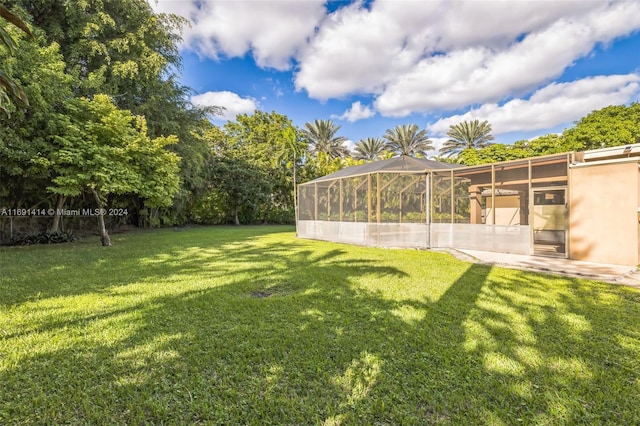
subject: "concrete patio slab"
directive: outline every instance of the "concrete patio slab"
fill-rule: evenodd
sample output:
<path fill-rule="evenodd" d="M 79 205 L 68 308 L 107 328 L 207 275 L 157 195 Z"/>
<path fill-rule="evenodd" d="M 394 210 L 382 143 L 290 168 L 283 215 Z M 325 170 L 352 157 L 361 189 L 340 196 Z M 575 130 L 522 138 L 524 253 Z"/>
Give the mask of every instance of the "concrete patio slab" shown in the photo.
<path fill-rule="evenodd" d="M 540 272 L 603 281 L 633 287 L 640 290 L 640 271 L 637 267 L 595 263 L 568 259 L 548 257 L 500 253 L 472 250 L 454 249 L 446 251 L 459 258 L 464 260 L 510 268 Z"/>

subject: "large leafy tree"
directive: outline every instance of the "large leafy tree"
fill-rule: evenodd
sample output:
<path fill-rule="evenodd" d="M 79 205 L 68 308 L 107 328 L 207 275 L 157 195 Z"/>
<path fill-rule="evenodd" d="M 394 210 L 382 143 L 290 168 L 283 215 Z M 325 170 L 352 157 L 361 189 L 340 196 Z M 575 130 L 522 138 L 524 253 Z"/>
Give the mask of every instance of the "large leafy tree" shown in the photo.
<path fill-rule="evenodd" d="M 241 225 L 240 214 L 244 213 L 245 219 L 255 216 L 268 200 L 273 188 L 272 181 L 265 179 L 267 173 L 263 170 L 241 158 L 229 156 L 230 157 L 216 157 L 213 161 L 211 167 L 211 181 L 212 189 L 216 191 L 222 196 L 217 199 L 230 208 L 230 215 L 235 225 Z"/>
<path fill-rule="evenodd" d="M 325 156 L 328 160 L 332 160 L 349 156 L 349 149 L 344 145 L 347 140 L 345 137 L 336 135 L 342 126 L 337 125 L 331 120 L 314 120 L 314 122 L 308 122 L 302 131 L 302 135 L 306 140 L 309 145 L 311 155 L 317 158 Z"/>
<path fill-rule="evenodd" d="M 449 138 L 440 150 L 441 155 L 451 156 L 457 154 L 466 149 L 475 149 L 487 147 L 494 138 L 491 134 L 492 128 L 487 120 L 480 122 L 478 119 L 471 121 L 464 121 L 455 125 L 451 125 L 447 134 Z"/>
<path fill-rule="evenodd" d="M 69 123 L 66 133 L 56 138 L 61 147 L 53 157 L 54 169 L 56 174 L 49 189 L 53 193 L 69 196 L 78 196 L 87 192 L 95 199 L 97 209 L 102 212 L 106 205 L 106 199 L 109 194 L 139 194 L 148 206 L 161 206 L 170 204 L 179 187 L 178 168 L 179 157 L 165 149 L 165 146 L 176 142 L 175 136 L 154 138 L 148 136 L 144 117 L 134 116 L 128 111 L 118 109 L 108 96 L 98 94 L 91 100 L 85 98 L 77 99 L 70 108 Z M 97 216 L 103 246 L 111 245 L 109 236 L 105 227 L 104 216 L 102 213 Z"/>
<path fill-rule="evenodd" d="M 10 23 L 31 37 L 31 32 L 22 19 L 0 4 L 0 33 L 0 45 L 4 45 L 12 55 L 18 47 L 15 40 L 5 26 L 4 20 Z M 11 96 L 28 106 L 28 98 L 21 86 L 2 69 L 0 67 L 0 111 L 9 114 L 7 107 L 10 101 L 9 96 Z"/>
<path fill-rule="evenodd" d="M 182 64 L 179 49 L 181 27 L 186 24 L 186 19 L 172 14 L 156 14 L 147 1 L 132 0 L 85 1 L 79 0 L 14 0 L 31 15 L 33 24 L 41 28 L 49 41 L 57 43 L 63 56 L 67 73 L 75 77 L 72 89 L 76 96 L 90 97 L 97 93 L 108 94 L 118 108 L 129 110 L 136 115 L 144 115 L 147 119 L 149 133 L 152 137 L 177 133 L 206 116 L 188 102 L 190 89 L 179 84 L 176 74 Z M 194 110 L 195 114 L 185 114 L 185 110 Z M 180 137 L 190 133 L 186 129 Z"/>
<path fill-rule="evenodd" d="M 388 129 L 383 136 L 386 141 L 386 148 L 397 155 L 414 156 L 427 156 L 427 152 L 434 149 L 431 141 L 427 136 L 426 130 L 420 130 L 416 124 L 409 124 L 407 125 L 399 125 L 392 129 Z"/>
<path fill-rule="evenodd" d="M 180 68 L 180 30 L 187 20 L 176 15 L 155 13 L 147 1 L 135 0 L 86 1 L 80 0 L 12 0 L 12 4 L 20 5 L 30 14 L 32 23 L 43 31 L 49 41 L 58 44 L 64 60 L 66 73 L 74 78 L 70 86 L 75 96 L 90 98 L 97 93 L 104 93 L 110 96 L 117 107 L 146 117 L 149 137 L 176 135 L 179 141 L 168 148 L 183 158 L 180 174 L 181 187 L 170 212 L 165 212 L 165 221 L 178 223 L 189 220 L 189 210 L 206 189 L 206 175 L 211 153 L 205 136 L 208 126 L 207 115 L 217 110 L 196 108 L 190 102 L 190 89 L 180 84 L 176 75 Z M 127 195 L 126 203 L 135 209 L 142 209 L 143 201 L 139 197 Z M 139 218 L 150 217 L 139 214 Z"/>
<path fill-rule="evenodd" d="M 290 121 L 286 116 L 274 112 L 268 113 L 256 110 L 253 114 L 239 114 L 234 121 L 227 122 L 224 127 L 226 138 L 222 143 L 218 145 L 219 152 L 233 156 L 242 157 L 251 164 L 268 167 L 273 167 L 278 163 L 277 156 L 273 154 L 284 148 L 287 143 L 282 137 L 283 130 L 292 126 Z"/>
<path fill-rule="evenodd" d="M 386 146 L 384 140 L 380 138 L 374 138 L 370 137 L 365 139 L 361 139 L 355 146 L 354 151 L 354 158 L 358 160 L 373 161 L 378 160 L 384 157 L 386 152 Z"/>
<path fill-rule="evenodd" d="M 51 157 L 57 148 L 55 136 L 65 133 L 68 125 L 67 112 L 67 104 L 73 97 L 71 89 L 73 77 L 65 73 L 65 65 L 56 42 L 49 44 L 38 29 L 33 28 L 34 40 L 24 40 L 29 36 L 19 31 L 12 36 L 18 47 L 12 55 L 8 50 L 0 49 L 0 61 L 3 65 L 8 76 L 18 82 L 30 100 L 29 104 L 11 110 L 11 117 L 0 113 L 0 195 L 0 205 L 16 208 L 27 208 L 37 205 L 44 207 L 53 207 L 50 194 L 45 191 L 51 177 Z"/>
<path fill-rule="evenodd" d="M 465 149 L 459 153 L 456 159 L 459 163 L 467 165 L 475 165 L 499 162 L 523 158 L 531 157 L 531 151 L 526 148 L 514 145 L 496 144 L 491 145 L 480 149 Z"/>
<path fill-rule="evenodd" d="M 174 134 L 178 137 L 178 142 L 167 147 L 171 151 L 176 153 L 181 159 L 180 175 L 181 189 L 174 199 L 173 205 L 169 208 L 161 208 L 162 212 L 155 214 L 161 214 L 165 223 L 176 223 L 181 224 L 193 219 L 191 212 L 193 207 L 207 190 L 208 174 L 208 167 L 212 154 L 207 136 L 208 132 L 214 127 L 206 115 L 219 113 L 217 108 L 200 108 L 193 106 L 187 98 L 187 89 L 181 86 L 174 86 L 168 83 L 160 83 L 158 87 L 157 95 L 138 109 L 138 114 L 153 118 L 149 123 L 148 134 L 153 137 Z M 139 215 L 140 222 L 149 219 L 149 224 L 154 225 L 157 221 L 152 216 Z M 136 197 L 133 201 L 137 210 L 142 207 L 140 198 Z"/>
<path fill-rule="evenodd" d="M 524 140 L 516 141 L 513 145 L 514 149 L 520 149 L 525 152 L 527 157 L 532 157 L 567 152 L 571 151 L 572 149 L 568 144 L 566 139 L 563 135 L 555 134 L 547 134 L 531 140 Z"/>
<path fill-rule="evenodd" d="M 609 106 L 591 113 L 579 120 L 574 127 L 566 130 L 563 134 L 566 146 L 571 150 L 585 150 L 624 145 L 640 142 L 640 103 L 634 103 L 627 105 Z"/>
<path fill-rule="evenodd" d="M 271 217 L 277 216 L 276 221 L 292 221 L 294 217 L 295 203 L 292 189 L 296 183 L 294 177 L 302 163 L 306 144 L 298 138 L 298 133 L 286 116 L 273 112 L 255 111 L 252 115 L 244 114 L 238 115 L 235 121 L 226 123 L 223 129 L 212 129 L 208 134 L 212 152 L 210 168 L 213 172 L 208 181 L 209 192 L 201 199 L 204 204 L 217 204 L 208 206 L 213 210 L 224 212 L 226 206 L 226 214 L 217 216 L 229 217 L 235 223 L 269 222 Z M 220 175 L 224 170 L 236 176 L 236 182 L 221 180 Z M 244 190 L 245 186 L 257 179 L 261 184 Z M 225 197 L 213 196 L 210 191 L 224 191 Z M 198 206 L 198 216 L 204 217 L 202 206 Z"/>
<path fill-rule="evenodd" d="M 34 25 L 43 29 L 49 40 L 59 43 L 67 66 L 67 72 L 78 77 L 79 85 L 74 88 L 79 96 L 90 96 L 96 93 L 110 94 L 118 107 L 130 109 L 137 114 L 137 107 L 147 102 L 155 92 L 154 87 L 159 81 L 165 81 L 172 66 L 180 66 L 178 47 L 180 39 L 179 30 L 186 20 L 175 15 L 155 13 L 147 1 L 133 0 L 88 1 L 74 0 L 16 0 L 32 17 Z"/>

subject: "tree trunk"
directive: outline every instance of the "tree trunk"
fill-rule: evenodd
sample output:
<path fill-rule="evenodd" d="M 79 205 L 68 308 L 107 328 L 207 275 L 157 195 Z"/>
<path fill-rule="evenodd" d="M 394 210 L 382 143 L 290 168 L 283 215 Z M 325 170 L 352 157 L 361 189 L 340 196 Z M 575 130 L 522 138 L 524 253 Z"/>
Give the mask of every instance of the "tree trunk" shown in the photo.
<path fill-rule="evenodd" d="M 50 231 L 52 233 L 58 232 L 61 219 L 61 215 L 57 214 L 62 208 L 66 200 L 66 196 L 62 195 L 58 195 L 56 206 L 53 218 L 53 222 L 51 226 Z"/>
<path fill-rule="evenodd" d="M 111 246 L 111 241 L 105 226 L 104 215 L 104 210 L 103 205 L 98 192 L 94 188 L 90 188 L 93 194 L 99 209 L 98 216 L 98 221 L 99 229 L 101 236 L 101 240 L 102 246 Z"/>
<path fill-rule="evenodd" d="M 241 225 L 240 224 L 238 213 L 239 212 L 239 208 L 240 207 L 236 206 L 234 208 L 234 224 L 237 226 Z"/>
<path fill-rule="evenodd" d="M 146 227 L 146 218 L 148 218 L 148 213 L 144 207 L 143 202 L 138 195 L 134 195 L 133 200 L 134 198 L 134 208 L 132 222 L 134 224 L 139 228 L 143 228 Z"/>

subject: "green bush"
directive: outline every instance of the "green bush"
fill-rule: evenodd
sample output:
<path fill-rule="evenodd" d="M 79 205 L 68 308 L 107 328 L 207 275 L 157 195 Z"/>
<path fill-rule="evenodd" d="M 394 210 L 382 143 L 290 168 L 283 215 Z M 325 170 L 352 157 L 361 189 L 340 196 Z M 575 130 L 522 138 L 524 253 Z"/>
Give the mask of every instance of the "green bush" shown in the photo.
<path fill-rule="evenodd" d="M 425 213 L 421 212 L 409 212 L 404 214 L 403 215 L 403 222 L 416 223 L 423 223 L 426 221 L 426 217 Z"/>
<path fill-rule="evenodd" d="M 73 242 L 77 240 L 77 237 L 72 232 L 62 231 L 53 232 L 46 231 L 38 233 L 32 233 L 16 239 L 12 241 L 9 245 L 23 245 L 46 244 L 55 244 Z"/>
<path fill-rule="evenodd" d="M 382 212 L 381 215 L 381 221 L 385 223 L 396 223 L 399 221 L 399 217 L 398 213 L 392 212 Z"/>
<path fill-rule="evenodd" d="M 201 198 L 192 210 L 192 219 L 194 223 L 208 225 L 225 224 L 230 223 L 232 219 L 229 212 L 229 203 L 226 197 L 218 191 L 212 190 Z"/>
<path fill-rule="evenodd" d="M 295 224 L 295 215 L 293 210 L 289 210 L 273 209 L 275 210 L 270 210 L 267 214 L 266 219 L 267 224 Z"/>

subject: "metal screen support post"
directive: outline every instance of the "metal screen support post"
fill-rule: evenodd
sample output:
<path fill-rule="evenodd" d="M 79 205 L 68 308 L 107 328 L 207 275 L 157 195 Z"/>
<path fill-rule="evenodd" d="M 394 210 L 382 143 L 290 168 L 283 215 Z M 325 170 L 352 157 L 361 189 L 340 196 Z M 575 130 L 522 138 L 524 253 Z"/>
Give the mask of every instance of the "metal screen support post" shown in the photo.
<path fill-rule="evenodd" d="M 339 179 L 339 192 L 340 190 L 339 201 L 340 204 L 339 209 L 339 221 L 342 222 L 343 220 L 343 199 L 344 201 L 343 194 L 343 183 L 342 179 Z"/>
<path fill-rule="evenodd" d="M 495 166 L 493 163 L 491 166 L 491 192 L 492 208 L 491 212 L 492 220 L 492 225 L 495 229 L 496 221 L 496 203 L 495 194 L 496 190 L 495 179 Z"/>
<path fill-rule="evenodd" d="M 355 187 L 354 190 L 354 202 L 353 206 L 354 216 L 354 222 L 358 223 L 358 191 L 358 187 Z"/>
<path fill-rule="evenodd" d="M 427 229 L 426 236 L 427 240 L 426 243 L 426 247 L 429 248 L 431 247 L 430 241 L 431 231 L 430 222 L 431 216 L 430 218 L 431 208 L 431 175 L 427 172 L 425 175 L 425 217 Z"/>
<path fill-rule="evenodd" d="M 372 187 L 371 178 L 371 174 L 367 174 L 367 186 L 368 184 L 367 193 L 368 199 L 367 204 L 368 212 L 367 210 L 367 215 L 368 223 L 372 223 L 372 190 L 371 185 Z"/>
<path fill-rule="evenodd" d="M 314 183 L 314 221 L 317 221 L 318 219 L 318 194 L 317 183 Z"/>
<path fill-rule="evenodd" d="M 529 227 L 529 236 L 530 240 L 529 247 L 529 254 L 534 254 L 534 225 L 533 227 L 534 219 L 534 198 L 532 188 L 532 164 L 531 159 L 528 159 L 527 165 L 528 169 L 528 192 L 529 196 L 528 207 L 528 215 L 527 219 Z"/>
<path fill-rule="evenodd" d="M 453 168 L 450 172 L 450 177 L 451 205 L 451 224 L 454 224 L 455 204 L 455 188 L 454 183 Z"/>
<path fill-rule="evenodd" d="M 331 186 L 330 184 L 327 188 L 327 221 L 330 221 L 331 219 Z"/>
<path fill-rule="evenodd" d="M 380 177 L 380 173 L 376 173 L 376 211 L 377 223 L 381 223 L 381 192 Z"/>

